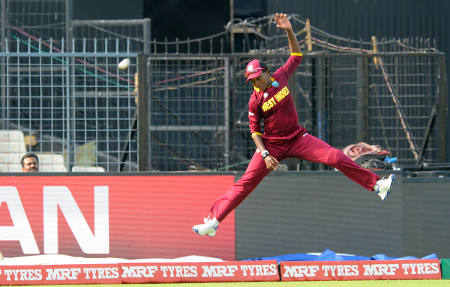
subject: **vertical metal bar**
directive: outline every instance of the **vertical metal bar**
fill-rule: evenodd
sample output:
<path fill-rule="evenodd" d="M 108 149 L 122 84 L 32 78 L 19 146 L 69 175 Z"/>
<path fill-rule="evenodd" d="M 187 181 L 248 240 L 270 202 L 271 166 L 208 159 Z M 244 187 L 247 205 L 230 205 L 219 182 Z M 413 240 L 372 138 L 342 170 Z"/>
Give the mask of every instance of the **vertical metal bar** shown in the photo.
<path fill-rule="evenodd" d="M 8 39 L 9 38 L 7 34 L 8 16 L 6 9 L 7 5 L 6 4 L 7 1 L 3 0 L 5 1 L 0 1 L 0 8 L 1 16 L 0 16 L 2 20 L 0 24 L 1 26 L 1 52 L 4 52 L 5 50 L 5 44 L 3 41 L 4 39 Z"/>
<path fill-rule="evenodd" d="M 7 93 L 3 94 L 5 98 L 5 105 L 1 107 L 3 107 L 5 111 L 5 119 L 2 124 L 3 129 L 6 129 L 8 126 L 10 119 L 10 112 L 9 105 L 10 93 L 9 95 L 10 88 L 9 90 L 10 84 L 10 77 L 9 73 L 10 65 L 10 57 L 6 57 L 6 84 L 7 86 L 5 90 L 6 92 Z M 6 47 L 6 51 L 8 52 L 8 47 Z M 3 76 L 2 79 L 4 78 Z"/>
<path fill-rule="evenodd" d="M 71 87 L 70 79 L 70 75 L 71 71 L 70 66 L 70 56 L 66 56 L 62 58 L 65 59 L 65 93 L 66 91 L 65 98 L 65 124 L 65 132 L 66 138 L 65 142 L 66 142 L 67 165 L 68 170 L 70 170 L 72 159 L 71 135 L 70 124 L 70 85 Z"/>
<path fill-rule="evenodd" d="M 224 109 L 225 131 L 225 148 L 224 163 L 227 171 L 229 169 L 230 159 L 230 153 L 231 145 L 230 140 L 231 136 L 230 123 L 230 103 L 231 99 L 230 90 L 230 77 L 231 73 L 230 64 L 230 57 L 223 58 L 225 62 L 224 81 Z"/>
<path fill-rule="evenodd" d="M 356 95 L 356 104 L 357 108 L 356 113 L 356 140 L 368 142 L 368 103 L 369 105 L 368 96 L 368 58 L 363 56 L 358 56 L 357 60 L 356 87 L 357 88 Z"/>
<path fill-rule="evenodd" d="M 318 138 L 323 140 L 324 138 L 324 123 L 323 125 L 324 117 L 324 112 L 323 108 L 325 100 L 325 57 L 319 57 L 317 63 L 317 118 Z"/>
<path fill-rule="evenodd" d="M 317 98 L 317 118 L 318 138 L 326 141 L 325 128 L 325 119 L 326 121 L 325 115 L 326 111 L 325 108 L 326 86 L 326 57 L 318 57 L 317 80 L 318 85 L 317 90 L 318 91 Z M 319 171 L 324 169 L 323 165 L 319 165 Z"/>
<path fill-rule="evenodd" d="M 50 87 L 52 87 L 50 90 L 50 98 L 51 96 L 50 103 L 51 101 L 50 108 L 50 138 L 54 138 L 55 134 L 54 121 L 54 113 L 55 115 L 54 108 L 55 99 L 54 90 L 55 90 L 54 79 L 56 79 L 56 77 L 54 74 L 54 68 L 53 61 L 54 63 L 54 58 L 52 55 L 50 58 Z M 53 44 L 53 40 L 51 37 L 50 42 L 50 53 L 52 53 Z M 54 145 L 52 141 L 51 146 L 51 150 L 49 151 L 53 152 L 54 150 Z"/>
<path fill-rule="evenodd" d="M 190 40 L 188 36 L 186 43 L 187 43 L 187 53 L 189 56 L 190 52 Z"/>
<path fill-rule="evenodd" d="M 100 146 L 103 146 L 99 143 L 99 139 L 101 142 L 101 139 L 99 135 L 99 127 L 101 126 L 99 123 L 99 110 L 98 83 L 98 70 L 94 68 L 94 99 L 95 105 L 94 103 L 95 113 L 95 131 L 96 147 L 97 153 L 100 149 Z M 94 53 L 97 53 L 97 39 L 95 38 L 93 39 L 94 49 Z M 94 57 L 94 66 L 97 67 L 98 65 L 98 57 Z M 104 163 L 106 172 L 110 170 L 108 163 Z M 106 159 L 108 159 L 108 155 L 107 154 Z"/>
<path fill-rule="evenodd" d="M 167 37 L 165 37 L 164 44 L 165 51 L 164 52 L 166 55 L 168 52 L 168 41 Z"/>
<path fill-rule="evenodd" d="M 44 93 L 43 84 L 43 77 L 44 77 L 42 69 L 43 62 L 42 59 L 46 55 L 40 55 L 39 58 L 39 98 L 40 96 L 39 103 L 39 127 L 42 127 L 39 131 L 39 138 L 42 139 L 44 134 L 43 129 L 44 126 L 43 123 L 44 112 L 43 107 L 44 98 L 43 97 Z M 41 42 L 39 38 L 39 50 L 41 50 Z"/>
<path fill-rule="evenodd" d="M 137 139 L 138 169 L 140 171 L 149 171 L 149 143 L 148 139 L 149 123 L 149 115 L 148 96 L 149 90 L 148 91 L 147 63 L 147 56 L 143 54 L 138 54 L 138 93 L 137 116 L 137 123 L 138 135 Z"/>
<path fill-rule="evenodd" d="M 70 42 L 69 40 L 73 38 L 72 15 L 73 7 L 73 0 L 66 0 L 65 3 L 65 9 L 66 19 L 65 23 L 66 29 L 67 51 L 70 51 L 70 46 L 69 48 Z"/>
<path fill-rule="evenodd" d="M 76 83 L 75 79 L 76 75 L 75 68 L 75 57 L 70 55 L 70 93 L 69 97 L 70 101 L 70 122 L 71 136 L 72 144 L 71 146 L 73 150 L 73 161 L 67 161 L 66 165 L 67 171 L 71 171 L 72 168 L 75 163 L 75 157 L 77 145 L 76 140 L 76 133 L 77 135 L 76 126 Z M 72 52 L 75 52 L 75 39 L 71 38 L 72 45 Z"/>
<path fill-rule="evenodd" d="M 150 54 L 151 52 L 151 19 L 147 18 L 144 19 L 143 28 L 143 39 L 144 43 L 143 52 L 146 54 Z"/>
<path fill-rule="evenodd" d="M 105 135 L 106 143 L 106 151 L 108 155 L 107 158 L 107 165 L 109 166 L 110 154 L 111 156 L 110 144 L 111 140 L 110 139 L 110 134 L 109 127 L 110 119 L 109 115 L 110 110 L 109 103 L 110 97 L 109 88 L 109 84 L 108 80 L 105 81 L 105 85 L 104 87 L 106 92 L 105 93 L 106 98 L 105 99 L 106 102 L 105 107 L 106 107 L 105 112 L 106 113 L 105 118 L 106 123 L 105 128 L 106 137 Z M 108 53 L 108 39 L 105 38 L 104 43 L 105 41 L 104 49 L 104 53 Z M 106 74 L 109 74 L 109 67 L 106 62 L 105 68 L 106 70 Z M 121 166 L 117 163 L 117 168 L 118 170 Z"/>
<path fill-rule="evenodd" d="M 87 64 L 86 57 L 84 57 L 83 60 L 83 87 L 82 85 L 83 93 L 82 97 L 83 99 L 83 103 L 81 107 L 83 109 L 82 118 L 83 122 L 84 120 L 84 132 L 85 152 L 88 152 L 86 143 L 88 143 L 89 134 L 88 130 L 90 130 L 89 125 L 92 125 L 91 124 L 88 120 L 88 110 L 87 108 L 88 104 L 87 89 L 87 85 L 89 81 L 87 73 L 86 74 L 87 68 Z M 83 53 L 86 53 L 86 44 L 87 42 L 85 38 L 83 38 Z M 95 164 L 97 167 L 97 158 L 96 149 L 95 152 Z M 90 152 L 93 152 L 91 148 Z M 77 163 L 80 164 L 84 164 L 82 163 Z"/>
<path fill-rule="evenodd" d="M 233 29 L 230 29 L 230 52 L 233 54 L 235 52 L 234 45 L 234 34 Z M 230 10 L 230 23 L 233 23 L 234 17 L 234 0 L 229 0 Z"/>
<path fill-rule="evenodd" d="M 17 121 L 17 125 L 20 126 L 20 120 L 21 104 L 22 100 L 21 98 L 21 94 L 22 92 L 20 78 L 21 80 L 20 73 L 21 67 L 20 62 L 20 58 L 18 55 L 17 60 L 17 71 L 16 75 L 17 89 L 17 114 L 18 112 Z M 19 45 L 20 44 L 18 40 L 17 42 L 17 46 L 16 50 L 18 51 L 20 50 Z M 14 93 L 13 96 L 14 98 Z"/>
<path fill-rule="evenodd" d="M 132 121 L 136 121 L 137 113 L 133 113 L 131 107 L 131 100 L 136 101 L 135 97 L 137 97 L 137 95 L 131 94 L 130 93 L 132 87 L 130 81 L 127 81 L 127 95 L 126 99 L 127 105 L 127 114 L 126 112 L 128 122 Z M 127 152 L 129 155 L 129 159 L 131 163 L 132 161 L 131 155 L 132 151 L 132 144 L 133 138 L 134 137 L 130 136 L 127 138 L 128 142 L 128 148 Z M 131 75 L 130 75 L 128 70 L 128 79 L 129 79 Z M 137 64 L 137 60 L 135 57 L 134 61 L 136 61 L 136 66 Z M 136 129 L 137 128 L 132 126 L 132 128 Z M 127 134 L 131 135 L 131 132 Z M 135 85 L 137 84 L 136 82 Z"/>
<path fill-rule="evenodd" d="M 33 101 L 32 82 L 32 58 L 29 54 L 28 57 L 28 75 L 27 73 L 28 81 L 28 96 L 27 94 L 28 100 L 28 124 L 27 129 L 32 130 L 33 114 Z M 30 45 L 31 47 L 30 39 L 28 39 L 28 53 L 30 53 Z"/>
<path fill-rule="evenodd" d="M 209 54 L 212 55 L 213 53 L 213 41 L 211 38 L 209 42 L 210 44 L 210 50 Z"/>
<path fill-rule="evenodd" d="M 180 70 L 180 67 L 185 67 L 186 70 L 196 70 L 193 61 L 187 61 L 178 59 L 173 61 L 173 66 L 177 68 L 174 69 Z M 176 94 L 176 99 L 183 99 L 182 94 L 184 94 L 186 98 L 190 98 L 191 94 L 187 91 L 181 91 L 181 89 L 177 89 Z M 173 135 L 174 135 L 173 142 L 182 142 L 183 138 L 182 132 L 174 132 Z M 172 109 L 174 115 L 181 116 L 182 114 L 181 105 L 175 105 Z M 174 94 L 171 93 L 167 98 L 166 104 L 168 107 L 172 106 L 173 98 Z M 184 153 L 189 155 L 193 149 L 189 150 L 189 148 L 185 148 L 185 152 Z M 198 88 L 198 95 L 201 99 L 202 92 L 202 88 Z M 178 163 L 176 170 L 181 170 L 182 163 Z M 191 135 L 190 133 L 186 133 L 185 137 L 189 138 Z M 169 126 L 169 121 L 167 121 L 165 125 Z M 178 72 L 176 70 L 175 74 Z"/>
<path fill-rule="evenodd" d="M 120 171 L 121 163 L 121 137 L 120 118 L 121 114 L 120 109 L 121 98 L 120 91 L 120 85 L 121 85 L 119 77 L 117 77 L 116 90 L 116 107 L 115 105 L 116 111 L 116 121 L 117 129 L 116 133 L 117 141 L 117 145 L 116 149 L 117 151 L 117 156 L 119 163 L 119 169 Z M 125 70 L 126 74 L 126 78 L 129 79 L 129 72 L 130 68 Z M 116 73 L 119 74 L 119 72 L 117 66 L 116 67 Z M 108 62 L 110 59 L 109 57 L 105 57 Z M 124 139 L 130 142 L 131 138 L 130 137 L 129 139 Z M 129 90 L 127 88 L 127 96 Z M 129 152 L 128 149 L 126 152 L 130 153 Z M 129 158 L 130 161 L 130 155 L 128 158 Z"/>
<path fill-rule="evenodd" d="M 149 127 L 152 127 L 152 108 L 153 102 L 152 81 L 152 76 L 154 72 L 156 69 L 153 63 L 151 57 L 146 60 L 147 69 L 148 73 L 147 77 L 148 83 L 147 82 L 148 88 L 148 104 L 147 102 L 148 109 L 148 133 L 147 138 L 148 142 L 148 146 L 147 150 L 148 154 L 148 166 L 150 171 L 153 167 L 152 150 L 152 132 Z M 139 156 L 139 152 L 137 152 L 138 157 Z M 137 106 L 136 104 L 136 108 L 137 110 Z"/>
<path fill-rule="evenodd" d="M 439 162 L 446 162 L 447 160 L 448 151 L 447 149 L 449 145 L 447 142 L 447 122 L 448 104 L 447 99 L 448 91 L 447 76 L 445 59 L 445 55 L 438 55 L 439 65 L 439 71 L 438 75 L 439 83 L 439 90 L 438 95 L 439 99 L 438 122 L 438 130 L 439 128 L 437 143 L 438 141 L 438 158 Z"/>
<path fill-rule="evenodd" d="M 406 57 L 404 61 L 402 56 L 398 56 L 390 57 L 387 56 L 383 59 L 389 59 L 389 62 L 392 62 L 394 66 L 394 79 L 391 84 L 393 89 L 394 89 L 399 81 L 398 69 L 400 65 L 402 70 L 407 69 L 409 70 L 408 73 L 413 74 L 413 71 L 408 69 L 414 69 L 411 67 L 415 64 L 412 64 L 414 62 L 413 59 L 414 56 Z M 403 139 L 402 135 L 398 133 L 402 129 L 400 120 L 395 120 L 395 125 L 396 123 L 395 129 L 396 133 L 395 138 L 395 145 L 397 150 L 400 151 L 402 148 L 401 142 Z M 405 94 L 412 94 L 411 87 L 409 79 L 411 77 L 405 77 Z M 394 114 L 395 112 L 395 104 L 394 106 Z M 398 89 L 396 89 L 397 93 L 398 96 Z M 412 65 L 410 65 L 410 61 L 411 63 Z M 388 66 L 389 64 L 385 65 Z M 386 69 L 387 71 L 387 66 Z"/>
<path fill-rule="evenodd" d="M 6 1 L 1 1 L 1 18 L 2 20 L 0 24 L 1 26 L 1 40 L 0 38 L 1 46 L 1 52 L 5 52 L 7 44 L 5 43 L 8 38 L 6 34 L 6 28 L 8 21 L 6 10 Z M 6 95 L 6 85 L 7 78 L 1 76 L 1 103 L 0 101 L 1 108 L 1 128 L 6 129 L 7 114 L 6 104 L 7 106 Z M 5 59 L 7 62 L 7 57 L 1 57 L 0 67 L 0 71 L 1 75 L 6 75 L 7 66 L 5 66 Z"/>

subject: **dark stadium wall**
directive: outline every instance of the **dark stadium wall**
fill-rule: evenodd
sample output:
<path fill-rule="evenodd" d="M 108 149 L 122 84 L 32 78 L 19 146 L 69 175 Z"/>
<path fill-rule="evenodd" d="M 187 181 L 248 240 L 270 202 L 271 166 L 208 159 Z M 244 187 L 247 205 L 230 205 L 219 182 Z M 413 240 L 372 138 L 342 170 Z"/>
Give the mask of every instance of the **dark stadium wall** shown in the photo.
<path fill-rule="evenodd" d="M 72 4 L 73 12 L 72 19 L 81 20 L 113 19 L 143 19 L 143 4 L 144 0 L 129 0 L 125 1 L 115 0 L 74 0 Z"/>
<path fill-rule="evenodd" d="M 180 0 L 144 0 L 144 9 L 143 13 L 145 18 L 151 18 L 152 22 L 152 37 L 162 42 L 166 38 L 170 41 L 175 41 L 177 37 L 180 40 L 193 39 L 207 36 L 222 32 L 230 17 L 229 0 L 206 1 L 204 0 L 190 0 L 186 1 Z"/>
<path fill-rule="evenodd" d="M 251 258 L 284 254 L 316 252 L 322 252 L 327 249 L 340 253 L 344 253 L 368 256 L 381 253 L 391 256 L 402 256 L 402 202 L 401 183 L 395 187 L 394 191 L 387 201 L 383 202 L 373 193 L 369 192 L 337 172 L 287 172 L 282 173 L 273 173 L 267 177 L 263 181 L 249 197 L 236 209 L 236 243 L 237 259 Z"/>
<path fill-rule="evenodd" d="M 450 254 L 450 247 L 447 243 L 450 239 L 450 226 L 448 225 L 450 198 L 448 191 L 449 177 L 411 178 L 400 177 L 390 197 L 385 201 L 379 200 L 377 196 L 354 183 L 340 173 L 331 172 L 276 172 L 265 178 L 255 190 L 236 210 L 235 216 L 236 224 L 236 259 L 245 259 L 295 253 L 322 252 L 328 248 L 336 252 L 368 256 L 383 254 L 394 257 L 414 256 L 420 258 L 435 252 L 439 258 L 448 258 Z"/>
<path fill-rule="evenodd" d="M 134 19 L 151 18 L 151 25 L 152 37 L 159 41 L 163 41 L 167 38 L 169 41 L 192 39 L 209 36 L 223 31 L 230 18 L 230 0 L 224 0 L 209 1 L 201 0 L 132 0 L 126 1 L 125 6 L 123 0 L 99 0 L 95 1 L 85 0 L 77 0 L 73 2 L 73 19 Z"/>
<path fill-rule="evenodd" d="M 94 1 L 86 0 L 76 0 L 73 4 L 73 19 L 135 19 L 150 18 L 152 21 L 152 33 L 155 38 L 162 41 L 166 38 L 171 41 L 176 39 L 177 37 L 181 40 L 198 38 L 222 32 L 230 17 L 229 0 L 210 1 L 198 0 L 128 0 L 124 6 L 124 1 L 120 0 L 98 0 Z"/>

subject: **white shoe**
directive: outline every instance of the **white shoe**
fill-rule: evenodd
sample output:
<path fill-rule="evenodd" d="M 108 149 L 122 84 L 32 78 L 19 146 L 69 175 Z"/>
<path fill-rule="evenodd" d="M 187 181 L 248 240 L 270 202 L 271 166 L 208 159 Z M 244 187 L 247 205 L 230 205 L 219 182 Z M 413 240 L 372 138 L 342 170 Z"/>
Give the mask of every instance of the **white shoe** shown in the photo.
<path fill-rule="evenodd" d="M 211 219 L 208 217 L 209 218 L 204 218 L 204 223 L 202 224 L 194 225 L 192 228 L 193 231 L 198 234 L 202 236 L 207 235 L 213 237 L 214 237 L 218 228 L 219 222 L 215 217 Z"/>
<path fill-rule="evenodd" d="M 385 200 L 391 191 L 392 187 L 396 180 L 396 175 L 394 174 L 390 174 L 387 178 L 383 178 L 377 181 L 374 187 L 374 190 L 381 199 L 381 200 Z"/>

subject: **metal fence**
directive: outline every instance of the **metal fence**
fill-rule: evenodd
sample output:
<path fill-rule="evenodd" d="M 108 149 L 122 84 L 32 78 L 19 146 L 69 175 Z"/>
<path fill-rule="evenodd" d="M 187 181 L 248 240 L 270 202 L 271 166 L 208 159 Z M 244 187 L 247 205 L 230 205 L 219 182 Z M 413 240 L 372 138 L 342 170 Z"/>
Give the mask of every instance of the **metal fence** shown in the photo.
<path fill-rule="evenodd" d="M 74 0 L 5 0 L 0 2 L 0 34 L 2 51 L 5 51 L 5 43 L 9 42 L 10 48 L 18 38 L 22 41 L 36 41 L 40 39 L 47 42 L 51 42 L 55 49 L 67 51 L 102 52 L 106 51 L 111 52 L 119 51 L 123 53 L 150 53 L 151 41 L 151 19 L 81 20 L 72 19 Z"/>
<path fill-rule="evenodd" d="M 38 153 L 41 163 L 41 171 L 82 171 L 86 170 L 109 171 L 137 170 L 138 151 L 136 137 L 132 135 L 136 127 L 135 74 L 137 67 L 137 55 L 129 53 L 98 53 L 57 52 L 47 43 L 41 42 L 35 43 L 17 41 L 13 48 L 6 47 L 6 51 L 0 53 L 1 69 L 1 123 L 2 135 L 0 152 L 4 155 L 14 151 L 14 156 L 2 157 L 0 172 L 20 171 L 19 158 L 25 151 Z M 127 57 L 131 59 L 131 63 L 127 70 L 118 70 L 119 61 Z M 19 131 L 24 134 L 18 137 L 10 136 Z"/>
<path fill-rule="evenodd" d="M 297 107 L 300 123 L 316 136 L 339 148 L 362 141 L 379 145 L 397 157 L 401 165 L 443 161 L 445 154 L 446 84 L 444 57 L 439 53 L 382 53 L 374 54 L 306 55 L 289 84 Z M 224 57 L 191 56 L 149 57 L 149 97 L 151 108 L 149 129 L 152 135 L 150 143 L 150 168 L 157 170 L 239 170 L 245 168 L 255 149 L 248 127 L 248 101 L 252 88 L 246 84 L 243 75 L 246 63 L 256 57 L 266 62 L 273 71 L 285 62 L 288 55 L 247 54 Z M 305 162 L 292 160 L 287 162 L 288 169 L 316 169 L 325 167 Z"/>
<path fill-rule="evenodd" d="M 42 38 L 47 39 L 52 38 L 56 39 L 67 38 L 68 26 L 70 22 L 70 0 L 46 0 L 42 1 L 30 0 L 3 0 L 0 5 L 1 23 L 1 39 L 7 38 L 16 33 L 18 28 L 31 34 L 38 38 Z"/>
<path fill-rule="evenodd" d="M 150 37 L 150 20 L 72 20 L 70 13 L 71 0 L 8 0 L 1 2 L 1 92 L 0 171 L 20 171 L 20 155 L 27 151 L 38 152 L 45 171 L 97 170 L 114 171 L 155 170 L 167 171 L 202 170 L 241 170 L 245 168 L 255 148 L 248 129 L 247 104 L 252 88 L 244 82 L 243 72 L 247 62 L 256 57 L 265 61 L 273 71 L 288 58 L 288 46 L 285 35 L 276 29 L 269 15 L 261 18 L 230 21 L 223 32 L 205 38 L 158 42 Z M 445 137 L 446 132 L 447 92 L 445 56 L 434 49 L 434 41 L 427 39 L 390 39 L 357 41 L 336 36 L 311 26 L 308 20 L 296 15 L 290 15 L 293 26 L 305 55 L 303 62 L 289 81 L 289 88 L 295 100 L 300 122 L 309 132 L 339 148 L 361 141 L 382 146 L 398 158 L 401 165 L 444 161 L 446 152 Z M 323 169 L 323 166 L 289 159 L 284 165 L 289 169 Z M 131 58 L 129 69 L 119 70 L 116 64 L 124 58 Z"/>
<path fill-rule="evenodd" d="M 229 106 L 230 102 L 229 79 L 230 66 L 228 57 L 175 57 L 149 57 L 148 67 L 149 81 L 149 118 L 150 147 L 149 164 L 151 169 L 162 170 L 203 170 L 219 168 L 229 165 L 230 130 L 229 126 L 230 122 Z"/>
<path fill-rule="evenodd" d="M 77 45 L 80 46 L 84 45 L 86 51 L 105 50 L 104 44 L 113 52 L 117 51 L 129 53 L 150 53 L 151 25 L 151 19 L 128 19 L 126 20 L 75 20 L 71 21 L 71 34 L 69 38 L 77 39 Z M 98 47 L 94 47 L 95 43 L 102 45 Z M 97 41 L 107 39 L 107 41 Z M 75 50 L 80 50 L 77 46 Z"/>
<path fill-rule="evenodd" d="M 42 43 L 18 42 L 1 54 L 1 130 L 12 134 L 2 136 L 0 171 L 20 171 L 20 155 L 27 151 L 37 152 L 45 163 L 42 171 L 102 170 L 109 171 L 157 170 L 164 171 L 209 170 L 243 170 L 255 149 L 248 127 L 247 104 L 252 88 L 246 84 L 243 74 L 246 63 L 255 57 L 264 60 L 273 71 L 283 63 L 289 55 L 246 54 L 216 56 L 161 56 L 103 52 L 57 52 Z M 446 80 L 443 54 L 437 53 L 305 55 L 304 60 L 288 83 L 299 113 L 299 123 L 307 128 L 309 132 L 339 148 L 361 141 L 382 146 L 398 158 L 401 165 L 440 162 L 445 155 Z M 288 169 L 321 169 L 325 167 L 297 160 L 291 160 L 284 163 Z M 127 70 L 118 70 L 117 63 L 127 57 L 132 60 Z M 12 136 L 17 131 L 23 132 L 23 137 Z"/>

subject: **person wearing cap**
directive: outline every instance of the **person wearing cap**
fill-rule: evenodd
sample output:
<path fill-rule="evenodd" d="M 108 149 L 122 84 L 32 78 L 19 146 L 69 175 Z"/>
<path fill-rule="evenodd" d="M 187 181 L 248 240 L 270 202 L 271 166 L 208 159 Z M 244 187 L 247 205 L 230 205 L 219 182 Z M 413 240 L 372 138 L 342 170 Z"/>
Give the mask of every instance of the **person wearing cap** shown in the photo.
<path fill-rule="evenodd" d="M 286 14 L 276 13 L 274 19 L 278 27 L 286 32 L 289 44 L 290 56 L 285 63 L 272 74 L 266 65 L 257 59 L 251 61 L 246 65 L 245 75 L 247 82 L 251 82 L 254 89 L 249 101 L 249 110 L 248 115 L 251 134 L 257 148 L 243 176 L 234 184 L 230 187 L 226 193 L 215 201 L 210 210 L 213 217 L 204 218 L 204 223 L 192 226 L 193 231 L 200 235 L 215 236 L 219 223 L 251 193 L 267 174 L 276 169 L 280 161 L 289 157 L 298 158 L 334 167 L 351 179 L 370 191 L 374 191 L 383 200 L 387 197 L 395 180 L 394 173 L 383 179 L 369 170 L 362 168 L 342 152 L 323 141 L 309 134 L 303 127 L 298 124 L 298 116 L 292 96 L 287 86 L 289 77 L 301 62 L 302 54 L 290 22 Z M 261 131 L 261 120 L 264 124 L 264 132 Z"/>

